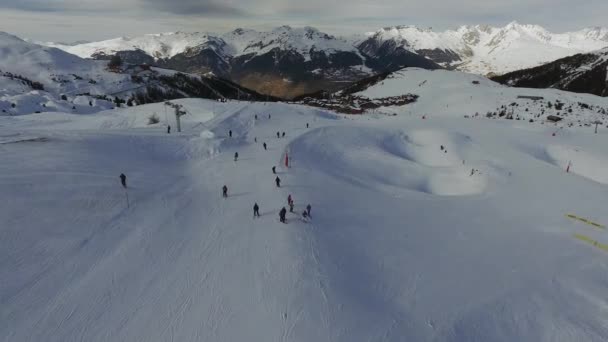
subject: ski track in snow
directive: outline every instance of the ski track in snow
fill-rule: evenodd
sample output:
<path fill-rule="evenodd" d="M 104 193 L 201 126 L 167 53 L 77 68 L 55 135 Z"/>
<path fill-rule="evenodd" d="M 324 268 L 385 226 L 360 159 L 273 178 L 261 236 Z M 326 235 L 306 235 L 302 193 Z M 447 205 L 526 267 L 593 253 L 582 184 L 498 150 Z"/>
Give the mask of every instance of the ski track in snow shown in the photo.
<path fill-rule="evenodd" d="M 48 140 L 0 145 L 0 186 L 2 226 L 0 230 L 0 278 L 8 280 L 0 284 L 0 340 L 5 341 L 455 341 L 602 341 L 608 338 L 605 293 L 608 282 L 608 254 L 572 239 L 572 233 L 583 233 L 607 243 L 607 233 L 563 217 L 568 210 L 598 222 L 608 223 L 603 207 L 608 191 L 596 168 L 604 167 L 606 134 L 593 135 L 574 127 L 555 144 L 550 127 L 526 130 L 513 127 L 522 123 L 442 118 L 423 120 L 409 116 L 344 118 L 316 109 L 291 105 L 183 100 L 190 114 L 184 117 L 184 133 L 167 136 L 162 125 L 145 128 L 125 117 L 159 109 L 154 105 L 70 119 L 50 126 L 34 117 L 2 118 L 3 138 L 48 136 Z M 572 145 L 584 152 L 573 163 L 583 178 L 561 170 Z M 294 196 L 296 214 L 288 213 L 286 226 L 278 222 L 278 210 L 286 204 L 289 193 Z M 122 171 L 128 176 L 130 207 L 117 177 Z M 299 215 L 308 203 L 312 203 L 312 221 L 303 223 Z M 292 154 L 292 168 L 282 167 L 285 150 Z M 275 164 L 283 187 L 276 188 L 271 167 Z M 258 202 L 262 216 L 253 220 L 253 202 Z M 228 185 L 229 198 L 221 199 L 221 185 Z M 286 138 L 276 138 L 276 131 L 286 132 Z M 474 166 L 481 174 L 467 175 Z"/>

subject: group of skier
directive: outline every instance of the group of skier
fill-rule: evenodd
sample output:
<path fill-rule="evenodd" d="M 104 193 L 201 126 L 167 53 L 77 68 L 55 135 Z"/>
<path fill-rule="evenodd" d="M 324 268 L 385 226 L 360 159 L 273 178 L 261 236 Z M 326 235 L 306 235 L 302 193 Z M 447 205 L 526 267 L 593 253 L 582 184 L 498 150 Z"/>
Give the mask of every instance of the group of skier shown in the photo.
<path fill-rule="evenodd" d="M 312 205 L 308 204 L 305 209 L 302 213 L 302 218 L 307 221 L 311 216 L 310 214 Z M 279 218 L 281 223 L 286 223 L 286 218 L 287 210 L 284 206 L 279 212 Z M 294 208 L 295 206 L 291 193 L 288 197 L 289 212 L 294 213 Z M 260 208 L 257 202 L 253 206 L 253 218 L 259 218 L 260 214 L 259 212 Z M 224 198 L 228 197 L 228 190 L 225 184 L 222 188 L 222 195 Z M 280 132 L 276 131 L 277 138 L 281 138 L 286 136 L 286 132 Z M 275 181 L 276 187 L 281 187 L 281 180 L 277 175 Z M 272 166 L 272 172 L 275 176 L 277 173 L 276 170 L 276 166 Z M 234 155 L 234 161 L 236 162 L 239 156 L 237 151 Z M 267 149 L 267 145 L 264 141 L 262 145 L 265 151 Z M 231 139 L 233 135 L 231 130 L 229 130 L 228 134 Z M 256 121 L 258 118 L 257 113 L 254 117 Z M 268 120 L 272 117 L 268 114 Z M 309 124 L 307 122 L 306 127 L 309 128 Z M 257 142 L 257 136 L 254 141 Z"/>
<path fill-rule="evenodd" d="M 308 204 L 305 209 L 302 213 L 302 218 L 307 221 L 311 216 L 311 206 L 312 205 Z M 283 206 L 279 213 L 280 222 L 286 223 L 286 219 L 287 209 Z M 293 213 L 294 211 L 294 202 L 291 194 L 289 194 L 287 200 L 290 212 Z M 257 202 L 253 205 L 253 214 L 254 218 L 259 218 L 260 216 L 259 210 L 260 208 Z M 127 176 L 123 173 L 124 174 L 120 174 L 121 185 L 126 189 L 127 187 L 126 180 Z M 228 189 L 227 185 L 223 185 L 222 190 L 222 198 L 228 198 Z M 275 183 L 277 187 L 281 188 L 281 179 L 277 176 L 275 179 Z M 277 138 L 285 137 L 286 133 L 284 132 L 277 132 Z M 277 174 L 276 170 L 276 166 L 272 166 L 272 172 L 275 176 Z M 235 152 L 234 157 L 234 161 L 236 162 L 239 156 L 238 152 Z M 228 134 L 231 139 L 233 135 L 232 130 L 229 130 Z M 267 150 L 267 146 L 264 141 L 263 146 L 264 150 Z M 170 133 L 170 126 L 168 126 L 167 133 Z M 268 119 L 270 119 L 272 115 L 268 114 Z M 255 117 L 256 121 L 258 118 L 257 113 Z M 307 122 L 306 127 L 309 128 L 309 124 Z M 258 138 L 255 138 L 256 143 Z M 472 170 L 472 175 L 474 172 Z"/>

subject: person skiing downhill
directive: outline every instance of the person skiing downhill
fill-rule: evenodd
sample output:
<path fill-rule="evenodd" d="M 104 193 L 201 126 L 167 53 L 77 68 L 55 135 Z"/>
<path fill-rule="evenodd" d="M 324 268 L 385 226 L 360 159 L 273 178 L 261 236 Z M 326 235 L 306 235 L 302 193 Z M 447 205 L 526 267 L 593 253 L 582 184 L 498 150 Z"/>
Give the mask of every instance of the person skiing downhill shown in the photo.
<path fill-rule="evenodd" d="M 286 213 L 286 209 L 284 206 L 279 213 L 280 221 L 280 222 L 285 223 L 286 223 L 286 218 L 285 220 Z"/>
<path fill-rule="evenodd" d="M 260 217 L 259 211 L 259 207 L 257 203 L 257 201 L 254 205 L 253 209 L 254 213 L 254 218 L 259 217 Z"/>
<path fill-rule="evenodd" d="M 280 132 L 277 132 L 277 138 L 280 138 Z"/>
<path fill-rule="evenodd" d="M 306 208 L 306 210 L 308 217 L 311 217 L 311 206 L 309 203 Z"/>
<path fill-rule="evenodd" d="M 282 133 L 282 137 L 285 137 L 285 134 L 287 133 L 283 132 Z"/>
<path fill-rule="evenodd" d="M 222 188 L 222 192 L 223 194 L 221 195 L 225 198 L 227 198 L 227 193 L 228 189 L 226 185 L 225 184 Z"/>
<path fill-rule="evenodd" d="M 119 176 L 121 180 L 121 185 L 122 183 L 123 188 L 127 188 L 126 181 L 126 175 L 123 174 L 125 173 L 121 173 L 121 175 Z"/>
<path fill-rule="evenodd" d="M 280 185 L 281 181 L 279 177 L 277 176 L 275 180 L 276 186 L 279 187 L 280 187 Z"/>
<path fill-rule="evenodd" d="M 272 169 L 273 174 L 276 174 L 276 166 L 273 166 Z"/>
<path fill-rule="evenodd" d="M 264 141 L 263 146 L 264 150 L 267 150 L 267 145 Z"/>
<path fill-rule="evenodd" d="M 237 161 L 239 154 L 238 156 L 238 152 L 235 152 L 234 159 L 235 163 Z"/>
<path fill-rule="evenodd" d="M 233 131 L 229 130 L 229 137 L 232 137 L 232 132 Z"/>
<path fill-rule="evenodd" d="M 171 127 L 169 124 L 167 127 L 167 134 L 170 134 L 171 132 Z"/>

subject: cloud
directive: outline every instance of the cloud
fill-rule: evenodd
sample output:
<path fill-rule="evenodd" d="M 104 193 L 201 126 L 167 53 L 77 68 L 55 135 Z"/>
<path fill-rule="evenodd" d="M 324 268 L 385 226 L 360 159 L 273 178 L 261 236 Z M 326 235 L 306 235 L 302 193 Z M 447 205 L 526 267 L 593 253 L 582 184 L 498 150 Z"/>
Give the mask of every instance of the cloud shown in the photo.
<path fill-rule="evenodd" d="M 25 11 L 42 12 L 46 12 L 61 11 L 65 9 L 64 5 L 60 2 L 50 0 L 44 1 L 46 0 L 0 0 L 0 8 L 13 9 L 21 10 Z"/>
<path fill-rule="evenodd" d="M 217 32 L 227 31 L 237 27 L 245 27 L 263 30 L 286 24 L 294 26 L 314 26 L 332 34 L 360 33 L 392 25 L 415 25 L 440 30 L 452 28 L 467 24 L 487 24 L 499 26 L 515 20 L 525 24 L 539 24 L 556 33 L 591 26 L 607 26 L 605 18 L 608 11 L 608 0 L 580 0 L 574 7 L 571 0 L 348 0 L 115 0 L 0 0 L 0 20 L 3 30 L 29 38 L 61 41 L 76 40 L 91 40 L 179 30 Z"/>
<path fill-rule="evenodd" d="M 238 17 L 246 15 L 246 11 L 241 8 L 224 3 L 220 3 L 208 0 L 142 0 L 145 9 L 155 9 L 161 11 L 180 15 L 199 16 L 215 16 L 217 15 L 227 17 Z"/>

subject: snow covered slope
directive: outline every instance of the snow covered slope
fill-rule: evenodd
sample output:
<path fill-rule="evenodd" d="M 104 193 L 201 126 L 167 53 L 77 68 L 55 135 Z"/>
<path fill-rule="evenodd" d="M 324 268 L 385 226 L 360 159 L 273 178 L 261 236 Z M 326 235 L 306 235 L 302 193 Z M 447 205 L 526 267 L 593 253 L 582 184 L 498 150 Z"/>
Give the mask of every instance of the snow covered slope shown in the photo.
<path fill-rule="evenodd" d="M 240 28 L 223 34 L 173 32 L 157 34 L 152 34 L 136 37 L 124 37 L 103 41 L 72 45 L 45 43 L 51 46 L 57 47 L 84 58 L 88 58 L 100 53 L 111 55 L 119 51 L 140 50 L 156 58 L 170 58 L 213 40 L 218 40 L 225 45 L 226 54 L 230 57 L 246 54 L 264 54 L 275 48 L 295 51 L 307 57 L 311 50 L 325 51 L 330 54 L 336 51 L 357 51 L 352 42 L 344 38 L 339 38 L 323 33 L 312 27 L 294 28 L 287 26 L 281 26 L 266 32 Z"/>
<path fill-rule="evenodd" d="M 589 125 L 598 120 L 608 125 L 608 99 L 593 95 L 574 93 L 553 89 L 513 88 L 501 85 L 481 76 L 456 71 L 440 70 L 431 71 L 414 68 L 408 68 L 391 74 L 386 78 L 352 95 L 375 100 L 407 94 L 418 95 L 416 102 L 403 107 L 380 107 L 374 111 L 389 113 L 394 112 L 429 117 L 454 116 L 476 118 L 511 119 L 519 121 L 544 123 L 550 115 L 562 118 L 561 124 L 572 125 Z"/>
<path fill-rule="evenodd" d="M 548 88 L 553 88 L 582 93 L 589 93 L 601 96 L 608 96 L 608 47 L 594 52 L 567 57 L 533 68 L 516 71 L 495 77 L 496 81 L 512 86 L 521 87 Z"/>
<path fill-rule="evenodd" d="M 175 122 L 160 103 L 82 116 L 56 113 L 0 117 L 0 218 L 0 304 L 0 340 L 9 341 L 450 341 L 604 341 L 608 338 L 606 304 L 608 254 L 599 247 L 608 242 L 607 231 L 571 217 L 581 217 L 606 227 L 608 184 L 599 169 L 608 169 L 608 129 L 593 135 L 590 129 L 566 126 L 554 137 L 554 127 L 504 120 L 465 120 L 460 114 L 491 104 L 493 93 L 507 89 L 483 79 L 471 101 L 454 106 L 458 96 L 441 92 L 457 85 L 457 73 L 411 70 L 404 79 L 424 78 L 437 91 L 420 91 L 420 101 L 397 115 L 339 116 L 326 111 L 298 105 L 184 100 L 183 134 L 165 134 L 165 126 Z M 287 215 L 287 225 L 278 222 L 277 213 L 291 193 L 296 211 Z M 312 203 L 312 221 L 305 223 L 298 217 L 308 203 Z M 146 116 L 156 111 L 162 120 L 156 125 L 146 125 Z M 388 90 L 369 88 L 368 96 L 385 96 Z M 276 165 L 282 188 L 276 188 L 271 167 Z M 118 174 L 127 174 L 127 191 L 120 186 Z M 252 208 L 257 201 L 262 216 L 254 220 Z M 290 154 L 291 168 L 282 167 L 286 151 Z M 228 199 L 220 198 L 223 184 L 228 185 Z M 286 138 L 276 138 L 276 131 L 286 132 Z M 445 88 L 432 81 L 440 76 Z"/>
<path fill-rule="evenodd" d="M 374 32 L 368 33 L 369 38 L 365 41 L 383 42 L 390 41 L 397 45 L 426 56 L 445 66 L 454 67 L 460 70 L 480 74 L 501 74 L 512 71 L 537 66 L 561 58 L 583 52 L 588 52 L 608 46 L 608 28 L 587 28 L 579 31 L 562 33 L 552 33 L 537 25 L 523 25 L 516 22 L 512 22 L 504 27 L 493 27 L 485 25 L 463 26 L 455 30 L 449 30 L 442 32 L 437 32 L 430 29 L 422 29 L 412 26 L 401 26 L 384 28 Z"/>
<path fill-rule="evenodd" d="M 85 114 L 113 108 L 121 103 L 129 105 L 161 101 L 165 99 L 188 97 L 192 96 L 210 98 L 238 98 L 261 99 L 260 95 L 233 83 L 216 77 L 180 74 L 174 71 L 124 63 L 121 66 L 109 69 L 107 61 L 84 59 L 56 48 L 51 48 L 27 42 L 9 34 L 0 32 L 0 115 L 10 115 L 29 114 L 39 112 L 67 112 Z"/>

